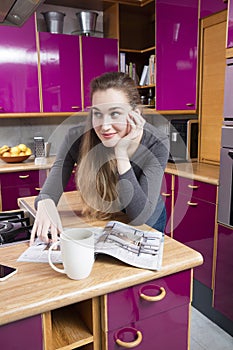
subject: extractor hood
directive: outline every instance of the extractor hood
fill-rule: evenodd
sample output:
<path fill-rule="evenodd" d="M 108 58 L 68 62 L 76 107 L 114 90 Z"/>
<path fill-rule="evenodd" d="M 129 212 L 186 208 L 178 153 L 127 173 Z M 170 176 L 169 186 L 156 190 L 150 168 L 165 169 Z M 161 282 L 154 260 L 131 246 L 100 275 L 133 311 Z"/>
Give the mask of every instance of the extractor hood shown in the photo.
<path fill-rule="evenodd" d="M 1 0 L 0 3 L 0 25 L 9 25 L 20 26 L 31 16 L 33 12 L 35 12 L 38 6 L 46 0 Z"/>

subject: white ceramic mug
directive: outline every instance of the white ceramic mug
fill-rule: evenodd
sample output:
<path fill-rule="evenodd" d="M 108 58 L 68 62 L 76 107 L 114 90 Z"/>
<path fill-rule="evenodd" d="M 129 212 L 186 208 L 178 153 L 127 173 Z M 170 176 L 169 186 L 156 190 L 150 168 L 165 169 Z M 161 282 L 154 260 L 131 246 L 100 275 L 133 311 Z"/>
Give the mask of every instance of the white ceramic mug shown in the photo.
<path fill-rule="evenodd" d="M 71 228 L 63 231 L 60 236 L 59 240 L 51 245 L 48 252 L 48 258 L 50 266 L 56 271 L 61 273 L 65 273 L 68 277 L 72 279 L 79 280 L 88 277 L 92 269 L 94 261 L 94 233 L 90 229 L 86 228 Z M 62 262 L 64 267 L 63 269 L 56 267 L 53 263 L 51 259 L 51 255 L 53 248 L 58 245 L 60 245 L 61 249 Z"/>

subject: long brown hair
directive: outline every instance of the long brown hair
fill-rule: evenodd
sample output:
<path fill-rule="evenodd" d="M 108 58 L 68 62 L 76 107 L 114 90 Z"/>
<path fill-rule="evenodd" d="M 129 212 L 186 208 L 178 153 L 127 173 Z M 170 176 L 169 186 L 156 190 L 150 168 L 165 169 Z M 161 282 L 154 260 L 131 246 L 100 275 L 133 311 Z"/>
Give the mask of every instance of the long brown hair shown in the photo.
<path fill-rule="evenodd" d="M 85 135 L 83 135 L 80 153 L 78 163 L 78 170 L 76 176 L 77 187 L 79 188 L 83 202 L 83 214 L 95 219 L 107 219 L 111 218 L 112 214 L 121 210 L 117 190 L 118 175 L 117 171 L 116 162 L 113 149 L 104 146 L 96 134 L 92 126 L 91 114 L 87 119 Z M 134 108 L 140 104 L 140 95 L 134 82 L 127 74 L 119 72 L 110 72 L 102 75 L 92 80 L 90 87 L 91 87 L 90 97 L 91 101 L 95 92 L 100 91 L 104 91 L 112 88 L 123 92 L 126 96 L 130 105 Z"/>

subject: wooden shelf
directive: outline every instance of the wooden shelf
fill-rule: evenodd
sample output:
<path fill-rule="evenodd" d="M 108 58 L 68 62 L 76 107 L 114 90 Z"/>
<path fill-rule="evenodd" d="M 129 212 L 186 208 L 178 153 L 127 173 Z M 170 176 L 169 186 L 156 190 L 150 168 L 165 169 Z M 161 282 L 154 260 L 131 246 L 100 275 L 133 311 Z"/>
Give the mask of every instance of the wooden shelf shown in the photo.
<path fill-rule="evenodd" d="M 156 48 L 156 46 L 154 46 L 141 50 L 131 49 L 127 49 L 121 48 L 119 49 L 121 53 L 122 52 L 128 52 L 141 54 L 146 53 L 152 51 L 154 51 Z"/>
<path fill-rule="evenodd" d="M 80 347 L 87 344 L 93 343 L 94 338 L 92 334 L 82 319 L 73 306 L 69 306 L 71 307 L 66 307 L 53 311 L 51 316 L 52 318 L 52 329 L 53 349 L 60 350 L 64 350 L 73 349 L 77 347 Z"/>

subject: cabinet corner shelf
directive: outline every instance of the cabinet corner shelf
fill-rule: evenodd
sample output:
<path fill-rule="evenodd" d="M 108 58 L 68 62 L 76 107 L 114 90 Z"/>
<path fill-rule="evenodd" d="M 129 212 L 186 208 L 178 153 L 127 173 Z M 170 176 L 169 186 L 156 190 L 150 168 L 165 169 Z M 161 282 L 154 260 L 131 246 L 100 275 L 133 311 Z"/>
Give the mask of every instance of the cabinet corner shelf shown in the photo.
<path fill-rule="evenodd" d="M 120 48 L 120 52 L 128 52 L 141 54 L 146 53 L 152 51 L 156 49 L 156 46 L 154 46 L 144 49 L 130 49 Z"/>
<path fill-rule="evenodd" d="M 153 84 L 149 84 L 151 85 L 138 85 L 137 88 L 140 89 L 144 89 L 153 88 L 157 85 Z"/>

